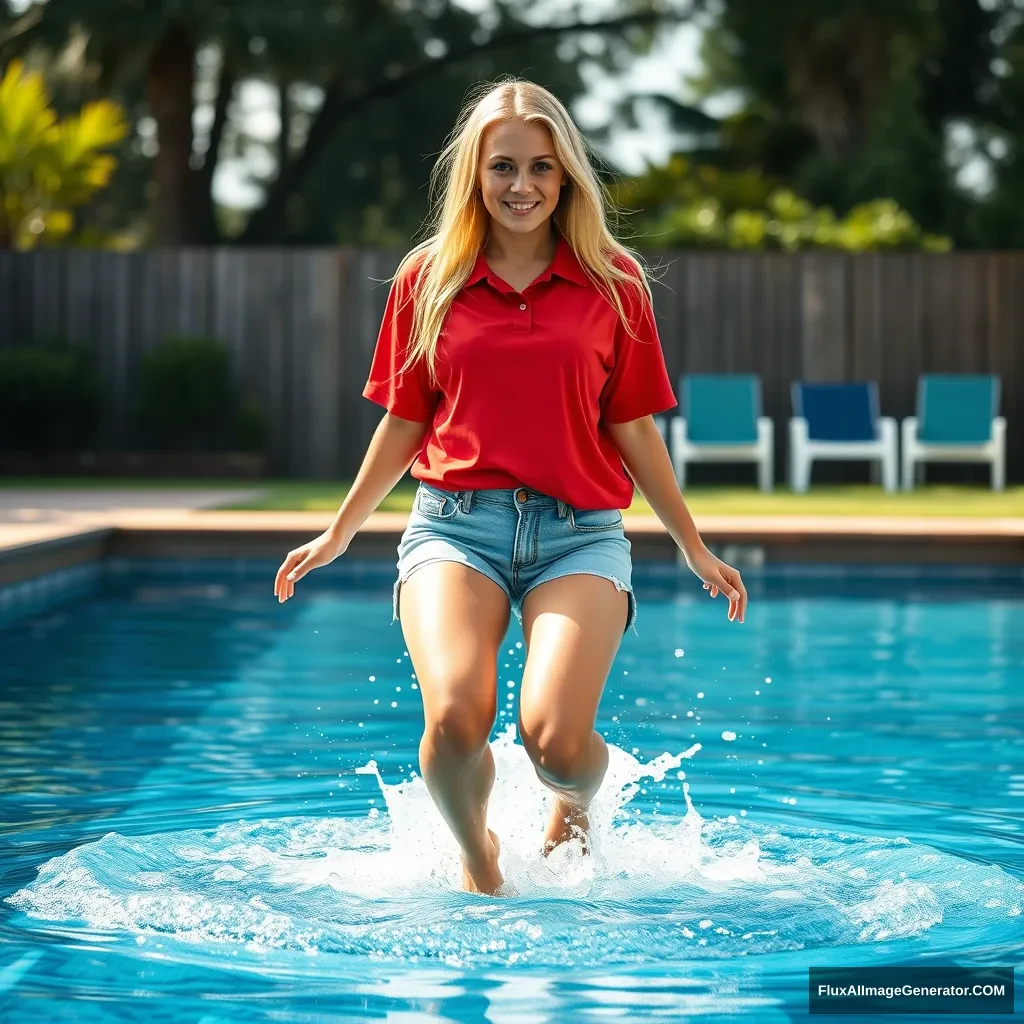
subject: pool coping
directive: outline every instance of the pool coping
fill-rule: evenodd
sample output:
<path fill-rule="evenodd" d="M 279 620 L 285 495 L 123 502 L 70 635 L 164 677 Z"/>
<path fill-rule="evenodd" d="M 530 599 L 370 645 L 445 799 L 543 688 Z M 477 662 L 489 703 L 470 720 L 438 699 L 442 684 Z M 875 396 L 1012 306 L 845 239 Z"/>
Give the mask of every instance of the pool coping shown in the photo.
<path fill-rule="evenodd" d="M 131 509 L 108 513 L 62 513 L 57 520 L 0 524 L 0 627 L 74 598 L 97 593 L 104 575 L 146 562 L 172 565 L 191 573 L 206 565 L 227 565 L 230 572 L 244 574 L 249 559 L 278 564 L 288 552 L 326 530 L 334 515 L 324 512 L 204 511 L 176 509 Z M 1024 519 L 1003 519 L 789 516 L 697 516 L 694 520 L 710 548 L 745 572 L 771 571 L 776 567 L 803 573 L 850 565 L 872 572 L 963 571 L 1024 568 Z M 397 547 L 409 513 L 377 512 L 369 517 L 337 564 L 340 568 L 396 561 Z M 673 571 L 686 562 L 672 538 L 656 516 L 622 516 L 634 563 Z"/>
<path fill-rule="evenodd" d="M 328 512 L 208 511 L 173 509 L 143 509 L 101 513 L 76 513 L 48 522 L 0 524 L 0 586 L 30 578 L 52 569 L 109 557 L 283 557 L 291 549 L 311 539 L 328 527 L 334 516 Z M 1024 564 L 1024 518 L 999 518 L 699 515 L 694 519 L 706 542 L 724 557 L 746 565 L 800 562 L 856 562 L 920 564 Z M 347 554 L 365 558 L 393 558 L 409 515 L 404 512 L 376 512 L 367 519 L 349 546 Z M 623 521 L 634 559 L 665 562 L 680 562 L 682 554 L 662 523 L 654 516 L 624 514 Z"/>

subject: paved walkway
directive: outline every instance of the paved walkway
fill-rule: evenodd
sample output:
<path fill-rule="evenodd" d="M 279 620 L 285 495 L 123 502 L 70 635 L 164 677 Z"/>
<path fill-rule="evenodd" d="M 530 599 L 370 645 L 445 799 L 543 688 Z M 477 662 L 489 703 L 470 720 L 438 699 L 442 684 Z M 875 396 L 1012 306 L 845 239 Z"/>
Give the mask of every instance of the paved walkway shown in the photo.
<path fill-rule="evenodd" d="M 201 489 L 160 488 L 140 489 L 126 487 L 104 489 L 82 488 L 40 488 L 36 489 L 0 488 L 0 551 L 43 541 L 69 537 L 98 528 L 113 527 L 122 522 L 130 522 L 132 516 L 142 515 L 152 522 L 167 522 L 183 515 L 236 501 L 257 499 L 265 493 L 263 488 Z"/>
<path fill-rule="evenodd" d="M 117 514 L 126 510 L 153 509 L 209 509 L 232 502 L 256 500 L 266 493 L 263 488 L 227 489 L 190 489 L 166 488 L 135 489 L 124 488 L 93 489 L 89 488 L 39 489 L 0 488 L 0 523 L 73 520 L 81 514 Z"/>

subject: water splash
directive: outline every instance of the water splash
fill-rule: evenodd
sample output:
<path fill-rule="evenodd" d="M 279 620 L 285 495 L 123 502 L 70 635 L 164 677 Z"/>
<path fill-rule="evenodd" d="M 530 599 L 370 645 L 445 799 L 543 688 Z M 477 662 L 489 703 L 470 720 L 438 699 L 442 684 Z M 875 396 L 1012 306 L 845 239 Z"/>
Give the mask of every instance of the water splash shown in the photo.
<path fill-rule="evenodd" d="M 703 820 L 681 779 L 686 808 L 684 815 L 634 815 L 629 805 L 645 781 L 662 782 L 701 746 L 643 763 L 612 744 L 606 781 L 591 807 L 592 854 L 586 857 L 575 839 L 545 858 L 540 847 L 551 799 L 510 727 L 492 743 L 498 776 L 489 807 L 489 823 L 502 838 L 501 868 L 520 894 L 508 900 L 462 893 L 459 850 L 419 777 L 389 785 L 372 760 L 355 771 L 376 776 L 387 808 L 360 818 L 285 819 L 225 824 L 214 830 L 131 837 L 112 833 L 41 865 L 36 881 L 7 899 L 35 921 L 58 922 L 63 930 L 133 934 L 138 945 L 169 944 L 210 953 L 228 948 L 262 954 L 347 955 L 374 960 L 473 966 L 525 963 L 567 966 L 602 966 L 759 955 L 794 950 L 855 948 L 932 936 L 933 947 L 1019 921 L 1024 885 L 996 867 L 976 864 L 902 840 L 854 836 L 819 829 L 775 828 L 746 819 Z"/>

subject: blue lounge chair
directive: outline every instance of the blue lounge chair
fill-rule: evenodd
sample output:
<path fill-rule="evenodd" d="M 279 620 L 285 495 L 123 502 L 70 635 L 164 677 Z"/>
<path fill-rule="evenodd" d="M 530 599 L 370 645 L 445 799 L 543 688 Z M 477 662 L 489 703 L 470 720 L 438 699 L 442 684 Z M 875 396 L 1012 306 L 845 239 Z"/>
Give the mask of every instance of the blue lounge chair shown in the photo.
<path fill-rule="evenodd" d="M 669 447 L 677 480 L 681 490 L 686 485 L 686 464 L 693 462 L 752 462 L 758 465 L 758 483 L 761 491 L 771 491 L 773 484 L 773 422 L 762 414 L 761 382 L 757 375 L 724 375 L 696 374 L 681 376 L 679 386 L 681 415 L 673 416 L 669 423 Z"/>
<path fill-rule="evenodd" d="M 991 483 L 994 490 L 1005 489 L 1005 452 L 1006 420 L 999 415 L 1000 381 L 996 375 L 924 375 L 918 381 L 917 416 L 904 418 L 902 425 L 903 457 L 903 489 L 911 490 L 917 478 L 923 479 L 924 466 L 928 461 L 985 462 L 991 466 Z"/>
<path fill-rule="evenodd" d="M 880 416 L 876 382 L 838 383 L 793 382 L 791 393 L 793 412 L 790 422 L 789 472 L 792 490 L 803 493 L 809 487 L 813 460 L 869 460 L 872 464 L 873 476 L 880 465 L 884 491 L 891 492 L 897 489 L 898 458 L 896 421 L 892 418 Z"/>

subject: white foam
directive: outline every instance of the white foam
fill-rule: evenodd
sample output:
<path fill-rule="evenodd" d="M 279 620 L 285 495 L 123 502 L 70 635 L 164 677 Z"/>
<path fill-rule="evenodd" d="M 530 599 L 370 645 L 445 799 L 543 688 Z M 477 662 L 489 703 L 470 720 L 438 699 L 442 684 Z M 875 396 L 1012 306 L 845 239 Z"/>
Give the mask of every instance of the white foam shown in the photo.
<path fill-rule="evenodd" d="M 534 963 L 555 965 L 629 963 L 694 956 L 721 957 L 864 944 L 924 935 L 945 921 L 950 935 L 989 933 L 998 919 L 1012 928 L 1024 899 L 1024 886 L 995 867 L 975 864 L 901 838 L 883 839 L 728 818 L 704 820 L 695 808 L 679 767 L 701 750 L 698 745 L 644 763 L 612 744 L 606 781 L 590 809 L 592 855 L 584 856 L 576 840 L 543 857 L 540 849 L 551 800 L 510 726 L 492 745 L 498 774 L 489 807 L 489 824 L 502 838 L 501 867 L 519 895 L 505 900 L 462 893 L 459 849 L 419 777 L 390 785 L 372 761 L 357 771 L 378 777 L 385 810 L 376 817 L 239 821 L 210 829 L 127 837 L 112 833 L 41 865 L 35 881 L 6 900 L 32 918 L 111 933 L 159 934 L 201 951 L 228 943 L 251 948 L 353 954 L 374 961 L 441 962 L 455 966 Z M 682 789 L 685 813 L 637 813 L 631 802 L 654 782 L 666 796 Z M 973 897 L 984 886 L 1001 888 L 998 908 Z"/>

